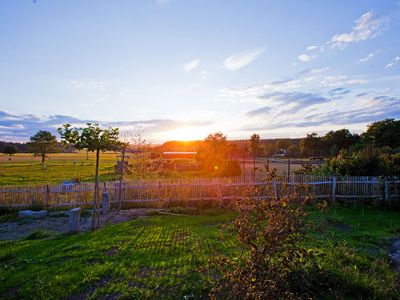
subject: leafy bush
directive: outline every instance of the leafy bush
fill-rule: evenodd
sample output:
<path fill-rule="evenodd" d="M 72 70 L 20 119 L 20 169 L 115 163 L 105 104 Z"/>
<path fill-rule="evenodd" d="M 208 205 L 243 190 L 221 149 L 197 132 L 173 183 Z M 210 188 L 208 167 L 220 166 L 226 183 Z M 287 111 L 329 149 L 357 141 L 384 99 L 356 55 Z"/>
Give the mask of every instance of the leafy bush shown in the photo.
<path fill-rule="evenodd" d="M 264 201 L 257 200 L 258 192 L 253 193 L 244 200 L 235 203 L 235 207 L 240 213 L 232 225 L 227 227 L 236 235 L 242 250 L 239 256 L 232 258 L 225 256 L 220 256 L 212 260 L 210 264 L 213 270 L 219 273 L 220 278 L 216 281 L 211 297 L 216 298 L 239 299 L 276 299 L 289 298 L 293 299 L 311 296 L 313 282 L 307 271 L 318 272 L 313 254 L 302 246 L 300 242 L 304 239 L 306 225 L 303 203 L 311 199 L 301 197 L 301 191 L 296 191 L 283 198 Z"/>
<path fill-rule="evenodd" d="M 295 173 L 308 174 L 334 175 L 349 176 L 385 176 L 400 175 L 400 153 L 397 153 L 390 148 L 380 148 L 368 147 L 352 152 L 342 151 L 335 157 L 325 161 L 320 167 L 314 167 L 310 165 L 303 165 L 302 169 L 295 171 Z"/>

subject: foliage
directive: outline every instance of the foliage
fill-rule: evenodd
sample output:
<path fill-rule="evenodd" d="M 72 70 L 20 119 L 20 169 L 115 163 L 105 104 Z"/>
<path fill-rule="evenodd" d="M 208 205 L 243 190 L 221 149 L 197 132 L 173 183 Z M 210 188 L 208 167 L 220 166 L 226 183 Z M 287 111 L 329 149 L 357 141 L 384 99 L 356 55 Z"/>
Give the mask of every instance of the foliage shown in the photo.
<path fill-rule="evenodd" d="M 386 119 L 384 120 L 375 122 L 369 125 L 367 130 L 362 136 L 363 140 L 367 143 L 371 144 L 376 147 L 380 147 L 387 146 L 394 148 L 400 147 L 400 120 L 390 119 Z"/>
<path fill-rule="evenodd" d="M 69 124 L 64 124 L 62 128 L 58 128 L 58 131 L 61 137 L 63 146 L 73 146 L 78 149 L 86 149 L 89 151 L 96 151 L 95 184 L 93 208 L 94 211 L 92 225 L 93 228 L 100 225 L 99 213 L 96 207 L 100 207 L 99 200 L 99 169 L 100 151 L 104 151 L 108 149 L 114 149 L 120 145 L 119 138 L 119 128 L 113 128 L 103 129 L 97 124 L 87 123 L 87 127 L 83 128 L 74 128 Z M 97 225 L 95 224 L 97 219 Z"/>
<path fill-rule="evenodd" d="M 254 133 L 250 138 L 250 148 L 254 158 L 255 157 L 257 156 L 260 145 L 260 137 L 259 135 Z"/>
<path fill-rule="evenodd" d="M 320 151 L 321 149 L 321 140 L 318 136 L 317 133 L 314 132 L 310 134 L 307 134 L 307 136 L 301 140 L 300 145 L 300 147 L 302 154 L 303 155 L 307 153 L 311 154 L 313 157 L 317 150 Z"/>
<path fill-rule="evenodd" d="M 57 142 L 56 138 L 51 132 L 47 131 L 39 130 L 35 135 L 30 138 L 29 147 L 33 149 L 34 153 L 40 155 L 41 157 L 41 163 L 44 164 L 45 158 L 47 153 L 55 149 Z"/>
<path fill-rule="evenodd" d="M 6 154 L 10 156 L 15 155 L 13 154 L 17 153 L 17 149 L 13 146 L 5 146 L 2 151 L 4 155 L 5 154 Z"/>
<path fill-rule="evenodd" d="M 353 134 L 347 129 L 340 129 L 340 130 L 328 132 L 322 139 L 322 143 L 324 144 L 324 147 L 330 150 L 330 154 L 333 156 L 337 155 L 339 151 L 343 149 L 347 149 L 351 146 L 359 142 L 360 138 L 358 134 Z"/>
<path fill-rule="evenodd" d="M 277 139 L 276 142 L 275 146 L 276 150 L 284 149 L 288 149 L 291 145 L 290 139 Z"/>
<path fill-rule="evenodd" d="M 62 144 L 65 146 L 71 145 L 80 150 L 83 149 L 87 149 L 90 151 L 104 151 L 118 144 L 119 134 L 118 128 L 101 129 L 99 124 L 87 123 L 87 127 L 83 128 L 79 128 L 73 127 L 69 124 L 65 124 L 62 128 L 57 128 L 62 140 Z"/>
<path fill-rule="evenodd" d="M 306 230 L 305 213 L 302 204 L 305 200 L 300 197 L 300 193 L 291 193 L 286 197 L 265 201 L 259 201 L 257 192 L 244 200 L 236 203 L 235 208 L 239 211 L 239 215 L 233 223 L 233 230 L 243 251 L 240 256 L 232 258 L 226 256 L 222 256 L 212 260 L 211 265 L 218 273 L 222 273 L 212 292 L 213 298 L 266 299 L 279 299 L 288 298 L 292 299 L 310 296 L 309 290 L 311 284 L 304 273 L 306 266 L 314 262 L 311 252 L 306 250 L 300 243 L 304 238 Z"/>
<path fill-rule="evenodd" d="M 229 160 L 230 152 L 230 148 L 227 141 L 227 137 L 221 132 L 216 132 L 218 133 L 209 134 L 202 144 L 199 148 L 197 153 L 196 160 L 202 163 L 204 168 L 208 175 L 215 176 L 233 176 L 238 175 L 238 164 L 233 161 Z"/>
<path fill-rule="evenodd" d="M 350 154 L 346 151 L 341 151 L 338 156 L 328 160 L 319 167 L 308 171 L 316 173 L 326 175 L 358 176 L 371 176 L 394 175 L 400 175 L 400 153 L 394 154 L 386 153 L 379 149 L 370 146 Z"/>

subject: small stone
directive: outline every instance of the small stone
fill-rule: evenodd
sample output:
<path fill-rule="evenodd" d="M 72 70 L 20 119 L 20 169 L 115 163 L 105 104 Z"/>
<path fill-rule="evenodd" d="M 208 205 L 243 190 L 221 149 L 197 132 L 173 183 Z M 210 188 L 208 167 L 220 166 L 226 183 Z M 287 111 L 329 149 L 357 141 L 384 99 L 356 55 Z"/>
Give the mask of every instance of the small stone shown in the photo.
<path fill-rule="evenodd" d="M 74 208 L 69 211 L 68 224 L 69 232 L 79 232 L 80 228 L 80 208 Z"/>

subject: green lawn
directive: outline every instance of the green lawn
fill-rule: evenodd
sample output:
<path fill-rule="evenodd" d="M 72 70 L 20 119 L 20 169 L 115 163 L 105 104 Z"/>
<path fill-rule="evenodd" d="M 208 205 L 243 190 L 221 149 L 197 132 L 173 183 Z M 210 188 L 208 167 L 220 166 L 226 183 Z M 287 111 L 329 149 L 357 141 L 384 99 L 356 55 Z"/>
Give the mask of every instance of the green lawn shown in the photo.
<path fill-rule="evenodd" d="M 95 157 L 94 153 L 89 153 L 88 161 L 86 158 L 86 152 L 78 153 L 66 153 L 50 154 L 47 160 L 44 169 L 40 162 L 40 158 L 35 157 L 31 154 L 20 154 L 12 157 L 11 164 L 4 155 L 0 157 L 0 185 L 18 185 L 41 184 L 53 184 L 60 183 L 65 180 L 93 181 L 95 173 Z M 99 167 L 100 179 L 102 181 L 115 179 L 114 166 L 116 163 L 116 154 L 111 151 L 106 153 L 101 153 L 100 168 Z"/>
<path fill-rule="evenodd" d="M 162 298 L 181 299 L 185 296 L 194 295 L 196 299 L 206 295 L 211 286 L 210 278 L 199 270 L 214 253 L 222 253 L 233 256 L 238 249 L 234 237 L 219 233 L 221 225 L 235 216 L 231 213 L 225 212 L 217 215 L 181 216 L 154 216 L 142 218 L 115 225 L 109 225 L 97 231 L 75 235 L 54 235 L 48 238 L 10 242 L 0 242 L 0 298 L 35 298 L 44 299 L 74 296 L 97 298 L 103 296 L 138 298 Z M 391 238 L 400 235 L 400 213 L 369 209 L 349 209 L 342 208 L 323 213 L 314 210 L 310 210 L 310 219 L 316 224 L 305 242 L 306 246 L 318 254 L 318 262 L 328 276 L 335 279 L 336 285 L 331 288 L 343 296 L 351 298 L 400 298 L 398 276 L 389 265 L 387 257 L 387 249 Z M 329 292 L 329 287 L 320 287 L 324 291 Z"/>

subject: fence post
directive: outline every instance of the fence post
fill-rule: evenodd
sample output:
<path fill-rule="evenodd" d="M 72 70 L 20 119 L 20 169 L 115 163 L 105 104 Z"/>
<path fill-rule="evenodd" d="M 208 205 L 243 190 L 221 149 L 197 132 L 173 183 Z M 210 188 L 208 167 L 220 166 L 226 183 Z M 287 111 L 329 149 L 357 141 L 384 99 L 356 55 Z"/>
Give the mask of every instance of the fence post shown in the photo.
<path fill-rule="evenodd" d="M 50 197 L 50 189 L 48 184 L 46 185 L 45 198 L 45 203 L 47 211 L 49 209 Z"/>
<path fill-rule="evenodd" d="M 220 177 L 217 177 L 217 191 L 218 195 L 217 198 L 218 198 L 220 202 L 220 205 L 222 208 L 223 204 L 223 199 L 222 195 L 221 186 Z"/>
<path fill-rule="evenodd" d="M 386 177 L 384 179 L 384 199 L 385 203 L 389 203 L 390 204 L 389 186 L 389 184 Z"/>
<path fill-rule="evenodd" d="M 332 202 L 333 204 L 336 200 L 336 176 L 333 176 L 332 179 Z"/>
<path fill-rule="evenodd" d="M 161 208 L 161 185 L 160 181 L 158 181 L 157 186 L 157 190 L 158 204 L 158 208 Z"/>
<path fill-rule="evenodd" d="M 103 216 L 107 216 L 109 211 L 109 201 L 108 192 L 103 192 L 102 195 L 102 212 Z"/>
<path fill-rule="evenodd" d="M 276 179 L 274 179 L 273 182 L 274 194 L 275 200 L 278 200 L 279 199 L 279 195 L 277 183 Z"/>

